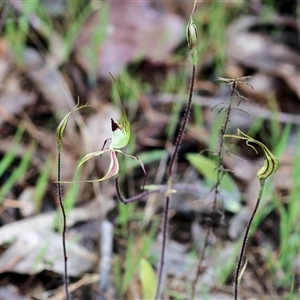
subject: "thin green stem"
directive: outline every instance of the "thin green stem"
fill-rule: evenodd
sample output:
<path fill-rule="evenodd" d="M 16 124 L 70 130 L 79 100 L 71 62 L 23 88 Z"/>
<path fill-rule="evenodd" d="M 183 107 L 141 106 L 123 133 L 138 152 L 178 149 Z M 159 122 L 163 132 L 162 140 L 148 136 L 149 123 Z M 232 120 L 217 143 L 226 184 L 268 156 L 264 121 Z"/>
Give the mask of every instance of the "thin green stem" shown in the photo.
<path fill-rule="evenodd" d="M 245 253 L 246 248 L 249 234 L 250 233 L 250 229 L 257 211 L 262 197 L 265 184 L 265 180 L 264 179 L 260 179 L 260 188 L 257 199 L 256 204 L 251 216 L 247 225 L 242 243 L 242 245 L 238 260 L 237 266 L 234 277 L 234 300 L 238 300 L 238 289 L 240 277 L 240 272 L 242 268 L 242 264 Z"/>
<path fill-rule="evenodd" d="M 66 300 L 70 300 L 70 295 L 68 287 L 69 283 L 67 261 L 68 260 L 66 248 L 66 237 L 65 239 L 66 233 L 66 215 L 63 203 L 63 201 L 61 185 L 60 181 L 61 181 L 60 171 L 61 161 L 61 153 L 59 150 L 58 155 L 57 176 L 57 192 L 58 198 L 62 213 L 63 220 L 62 239 L 63 248 L 64 262 L 64 281 L 66 296 Z"/>

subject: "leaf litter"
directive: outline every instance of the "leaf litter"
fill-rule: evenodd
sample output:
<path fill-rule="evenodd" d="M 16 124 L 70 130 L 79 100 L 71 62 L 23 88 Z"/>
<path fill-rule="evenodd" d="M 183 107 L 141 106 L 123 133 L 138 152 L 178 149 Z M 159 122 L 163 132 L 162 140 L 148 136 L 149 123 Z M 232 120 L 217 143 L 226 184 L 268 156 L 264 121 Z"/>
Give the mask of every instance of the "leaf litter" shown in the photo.
<path fill-rule="evenodd" d="M 63 150 L 63 177 L 67 180 L 73 177 L 78 159 L 86 153 L 99 150 L 110 133 L 110 118 L 118 119 L 119 112 L 115 105 L 110 103 L 108 72 L 116 76 L 124 68 L 133 64 L 137 68 L 137 60 L 147 61 L 147 69 L 160 70 L 163 66 L 166 78 L 176 63 L 174 48 L 180 49 L 183 38 L 185 9 L 176 4 L 166 12 L 149 1 L 137 3 L 124 1 L 120 3 L 114 1 L 109 3 L 110 12 L 102 45 L 96 45 L 94 65 L 89 62 L 90 58 L 85 50 L 87 46 L 93 45 L 91 32 L 99 26 L 100 19 L 97 11 L 90 15 L 78 34 L 74 44 L 72 56 L 65 61 L 39 51 L 38 45 L 24 45 L 25 66 L 22 70 L 17 67 L 6 40 L 0 38 L 0 76 L 1 80 L 0 109 L 2 141 L 0 148 L 2 158 L 10 149 L 10 139 L 14 135 L 16 122 L 25 123 L 25 134 L 11 169 L 17 164 L 30 140 L 37 140 L 39 145 L 25 178 L 16 183 L 3 203 L 9 204 L 9 208 L 1 208 L 0 243 L 1 247 L 0 264 L 1 273 L 0 298 L 25 299 L 19 292 L 23 286 L 16 280 L 22 273 L 27 281 L 31 274 L 36 278 L 30 286 L 37 286 L 39 298 L 46 290 L 55 299 L 55 294 L 62 299 L 59 279 L 48 291 L 43 281 L 53 280 L 62 274 L 63 263 L 60 234 L 52 230 L 56 204 L 53 171 L 48 181 L 47 192 L 40 212 L 32 216 L 32 211 L 22 211 L 22 199 L 27 192 L 35 188 L 37 176 L 42 172 L 47 155 L 55 156 L 55 145 L 51 135 L 62 116 L 73 108 L 77 98 L 78 81 L 86 92 L 80 103 L 92 103 L 92 108 L 71 118 Z M 299 79 L 300 59 L 295 34 L 299 34 L 299 25 L 296 19 L 276 15 L 264 22 L 260 16 L 242 16 L 234 20 L 227 30 L 224 75 L 231 78 L 252 75 L 249 83 L 254 86 L 253 90 L 240 85 L 239 92 L 250 100 L 240 104 L 241 111 L 235 110 L 231 118 L 231 131 L 235 132 L 237 127 L 248 130 L 255 121 L 241 110 L 261 118 L 264 132 L 261 137 L 268 135 L 272 121 L 278 120 L 280 128 L 291 122 L 293 128 L 289 144 L 280 161 L 281 168 L 274 177 L 273 186 L 274 192 L 285 205 L 293 185 L 291 171 L 296 150 L 295 133 L 300 123 L 299 112 Z M 179 185 L 172 204 L 170 243 L 168 248 L 167 287 L 174 292 L 178 291 L 184 300 L 189 297 L 187 285 L 189 276 L 195 272 L 196 259 L 190 255 L 193 244 L 201 250 L 201 233 L 207 225 L 211 199 L 204 177 L 191 167 L 184 156 L 188 153 L 198 153 L 210 147 L 210 134 L 218 114 L 212 107 L 222 104 L 229 96 L 229 89 L 216 87 L 208 77 L 217 77 L 212 72 L 206 77 L 204 62 L 197 79 L 201 91 L 195 97 L 195 107 L 201 107 L 203 114 L 203 128 L 195 123 L 193 114 L 184 142 L 177 166 Z M 252 157 L 239 146 L 243 160 L 238 160 L 227 151 L 223 162 L 233 173 L 228 173 L 238 187 L 236 199 L 243 207 L 237 213 L 226 209 L 222 218 L 216 217 L 209 245 L 209 255 L 204 259 L 200 286 L 206 285 L 212 288 L 207 299 L 230 299 L 231 281 L 226 282 L 227 289 L 220 286 L 217 276 L 215 257 L 220 257 L 225 261 L 233 256 L 233 243 L 243 232 L 257 189 L 255 174 L 261 163 L 261 158 Z M 86 299 L 82 290 L 96 287 L 92 272 L 98 274 L 99 247 L 78 242 L 76 236 L 85 230 L 77 224 L 84 224 L 88 231 L 93 221 L 109 218 L 116 229 L 121 229 L 115 218 L 117 209 L 113 200 L 112 185 L 108 182 L 100 188 L 95 186 L 81 187 L 76 197 L 77 207 L 73 208 L 67 219 L 70 234 L 67 239 L 70 264 L 71 284 L 80 283 L 73 291 L 76 299 Z M 168 148 L 172 140 L 167 141 L 165 128 L 169 121 L 170 108 L 173 103 L 185 101 L 186 96 L 151 92 L 143 95 L 152 111 L 150 118 L 142 99 L 137 99 L 139 107 L 133 121 L 133 127 L 137 129 L 138 152 Z M 265 265 L 265 243 L 278 246 L 276 234 L 266 235 L 265 231 L 278 227 L 278 216 L 272 211 L 264 219 L 254 242 L 249 245 L 253 257 L 249 259 L 251 267 L 244 275 L 248 282 L 244 287 L 246 297 L 255 291 L 259 300 L 262 294 L 274 295 L 281 290 L 270 286 L 271 276 L 257 280 L 256 268 L 262 272 L 259 262 Z M 113 255 L 119 255 L 122 262 L 127 240 L 114 233 L 113 242 Z M 124 185 L 132 195 L 141 185 L 139 175 L 133 170 L 133 177 L 125 178 Z M 105 160 L 100 159 L 83 173 L 83 178 L 90 176 L 91 169 L 102 175 L 108 167 Z M 115 282 L 107 275 L 101 290 L 109 289 L 112 296 L 115 291 Z M 154 182 L 156 164 L 147 164 L 148 182 Z M 154 257 L 161 242 L 158 234 L 151 250 Z M 180 191 L 180 186 L 190 183 L 197 192 Z M 141 224 L 133 221 L 127 227 L 136 232 Z M 283 34 L 279 38 L 269 33 L 275 29 L 282 29 Z M 5 181 L 11 170 L 7 170 L 0 180 Z M 103 216 L 99 205 L 108 205 Z M 134 292 L 132 287 L 131 295 L 141 295 L 138 289 Z M 206 10 L 209 4 L 201 4 L 201 9 Z M 231 196 L 222 194 L 223 202 Z M 62 36 L 58 30 L 54 29 L 60 40 Z M 87 80 L 91 73 L 94 77 L 94 81 Z M 278 109 L 274 118 L 274 102 Z M 270 203 L 273 197 L 267 197 L 265 202 Z M 159 212 L 153 215 L 152 220 L 160 216 Z M 299 278 L 299 269 L 295 268 L 294 272 Z M 4 281 L 13 278 L 8 286 Z M 24 295 L 29 295 L 29 289 L 25 289 Z M 158 212 L 163 207 L 159 201 Z M 140 287 L 140 282 L 136 279 L 136 286 Z M 60 6 L 62 14 L 66 7 Z M 254 252 L 258 244 L 260 251 Z M 204 291 L 199 288 L 199 296 Z M 166 185 L 162 179 L 161 186 Z M 32 202 L 29 196 L 26 201 Z"/>

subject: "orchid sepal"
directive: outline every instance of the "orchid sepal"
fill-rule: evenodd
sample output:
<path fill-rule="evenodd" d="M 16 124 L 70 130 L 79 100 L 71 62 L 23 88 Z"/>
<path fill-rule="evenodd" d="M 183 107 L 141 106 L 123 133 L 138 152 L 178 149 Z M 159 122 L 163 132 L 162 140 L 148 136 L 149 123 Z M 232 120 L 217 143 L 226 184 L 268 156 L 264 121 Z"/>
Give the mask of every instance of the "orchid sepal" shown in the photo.
<path fill-rule="evenodd" d="M 89 106 L 89 104 L 87 102 L 85 105 L 79 106 L 79 98 L 78 101 L 76 105 L 70 112 L 66 114 L 57 127 L 56 132 L 56 141 L 58 152 L 61 152 L 61 149 L 63 141 L 65 129 L 67 125 L 69 118 L 74 112 L 83 108 L 87 106 Z"/>

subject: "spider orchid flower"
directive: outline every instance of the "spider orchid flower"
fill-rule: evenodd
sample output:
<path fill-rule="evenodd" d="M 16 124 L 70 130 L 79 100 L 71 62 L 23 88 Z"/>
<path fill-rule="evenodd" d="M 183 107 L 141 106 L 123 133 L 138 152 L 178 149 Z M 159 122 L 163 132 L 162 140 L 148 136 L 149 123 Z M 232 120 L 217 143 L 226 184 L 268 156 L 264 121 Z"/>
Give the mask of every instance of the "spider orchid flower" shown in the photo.
<path fill-rule="evenodd" d="M 75 177 L 78 171 L 82 165 L 92 158 L 99 156 L 107 152 L 111 153 L 110 154 L 110 165 L 106 174 L 102 177 L 98 179 L 85 181 L 86 182 L 98 182 L 106 180 L 118 174 L 119 170 L 119 163 L 117 159 L 117 153 L 119 152 L 130 157 L 134 158 L 140 165 L 146 177 L 146 171 L 143 162 L 137 157 L 121 150 L 120 149 L 124 148 L 128 143 L 130 139 L 130 126 L 122 100 L 118 86 L 117 87 L 122 106 L 122 115 L 120 121 L 115 121 L 111 118 L 111 127 L 112 131 L 111 142 L 109 147 L 100 151 L 90 153 L 84 156 L 77 167 Z M 79 106 L 79 101 L 74 109 L 66 115 L 60 123 L 57 129 L 56 134 L 56 139 L 58 151 L 60 153 L 62 145 L 64 133 L 66 127 L 68 122 L 69 117 L 76 111 L 88 105 Z M 115 83 L 117 82 L 111 73 L 109 73 Z M 60 181 L 60 183 L 74 183 L 72 182 Z"/>
<path fill-rule="evenodd" d="M 128 143 L 130 138 L 130 124 L 127 117 L 124 107 L 122 109 L 122 116 L 119 121 L 115 121 L 111 118 L 111 125 L 112 133 L 111 142 L 109 147 L 103 150 L 95 152 L 90 153 L 84 156 L 80 162 L 77 168 L 77 172 L 82 165 L 90 159 L 97 156 L 100 156 L 108 151 L 110 154 L 110 165 L 106 174 L 102 177 L 98 179 L 92 180 L 88 180 L 85 182 L 98 182 L 106 180 L 118 174 L 119 170 L 119 163 L 117 159 L 117 154 L 118 152 L 133 158 L 139 163 L 145 175 L 146 175 L 146 171 L 143 162 L 137 157 L 119 149 L 126 147 Z"/>

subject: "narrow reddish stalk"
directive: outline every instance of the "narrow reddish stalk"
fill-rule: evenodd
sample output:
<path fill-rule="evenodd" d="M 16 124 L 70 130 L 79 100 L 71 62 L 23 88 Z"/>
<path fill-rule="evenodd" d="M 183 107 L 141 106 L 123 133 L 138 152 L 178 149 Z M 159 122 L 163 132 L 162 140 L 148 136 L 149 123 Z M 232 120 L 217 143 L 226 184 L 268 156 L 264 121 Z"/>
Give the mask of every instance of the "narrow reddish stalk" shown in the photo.
<path fill-rule="evenodd" d="M 189 94 L 188 103 L 186 107 L 180 129 L 176 139 L 174 151 L 173 151 L 168 168 L 167 176 L 168 178 L 168 186 L 172 189 L 172 174 L 174 165 L 177 160 L 178 151 L 183 139 L 184 134 L 191 110 L 193 93 L 196 74 L 196 65 L 193 64 L 192 69 L 192 74 L 190 79 Z M 163 220 L 162 231 L 162 244 L 160 260 L 158 272 L 158 284 L 155 299 L 159 300 L 161 293 L 161 289 L 162 285 L 164 268 L 165 262 L 165 253 L 167 241 L 168 233 L 169 211 L 170 202 L 171 196 L 171 189 L 166 194 L 164 208 Z"/>
<path fill-rule="evenodd" d="M 119 200 L 121 202 L 124 204 L 126 204 L 138 201 L 153 193 L 156 193 L 160 191 L 158 190 L 151 190 L 142 192 L 142 193 L 127 199 L 123 197 L 120 189 L 118 177 L 115 178 L 115 183 L 116 193 Z"/>
<path fill-rule="evenodd" d="M 258 209 L 262 196 L 265 183 L 261 181 L 261 185 L 256 204 L 246 228 L 242 243 L 241 251 L 240 251 L 236 270 L 234 276 L 234 300 L 238 300 L 238 292 L 240 272 L 241 272 L 243 259 L 245 255 L 245 252 L 250 231 L 251 226 Z"/>
<path fill-rule="evenodd" d="M 62 213 L 63 220 L 62 239 L 63 248 L 64 262 L 64 281 L 66 296 L 66 300 L 70 300 L 70 295 L 68 287 L 69 282 L 68 275 L 67 260 L 68 260 L 67 256 L 66 245 L 66 237 L 65 239 L 66 233 L 66 215 L 63 203 L 62 196 L 62 191 L 60 181 L 61 181 L 60 172 L 61 158 L 61 154 L 62 153 L 58 152 L 58 157 L 57 176 L 57 193 L 60 206 Z"/>

